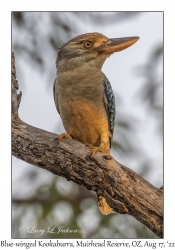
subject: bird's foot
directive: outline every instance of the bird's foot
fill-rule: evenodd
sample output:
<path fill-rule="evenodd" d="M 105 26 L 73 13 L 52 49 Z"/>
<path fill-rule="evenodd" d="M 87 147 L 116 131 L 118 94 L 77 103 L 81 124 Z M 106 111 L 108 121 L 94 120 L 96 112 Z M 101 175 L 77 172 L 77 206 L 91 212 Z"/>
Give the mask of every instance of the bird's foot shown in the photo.
<path fill-rule="evenodd" d="M 72 136 L 66 133 L 61 133 L 63 134 L 57 135 L 56 139 L 60 141 L 64 138 L 67 138 L 72 139 Z"/>
<path fill-rule="evenodd" d="M 86 145 L 88 146 L 92 149 L 91 150 L 88 154 L 88 155 L 91 159 L 94 158 L 95 153 L 97 152 L 106 153 L 103 147 L 100 146 L 98 147 L 93 146 L 89 144 Z M 107 155 L 104 155 L 104 158 L 108 160 L 112 158 L 111 157 L 109 154 L 105 154 Z"/>
<path fill-rule="evenodd" d="M 94 156 L 96 152 L 100 152 L 104 153 L 104 149 L 101 147 L 97 147 L 90 145 L 86 145 L 89 146 L 91 148 L 90 153 L 89 151 L 88 155 L 90 158 L 94 158 Z"/>
<path fill-rule="evenodd" d="M 105 198 L 101 196 L 99 196 L 98 199 L 98 205 L 101 212 L 103 214 L 107 215 L 111 213 L 114 213 L 113 209 L 107 204 L 109 203 L 107 203 Z"/>

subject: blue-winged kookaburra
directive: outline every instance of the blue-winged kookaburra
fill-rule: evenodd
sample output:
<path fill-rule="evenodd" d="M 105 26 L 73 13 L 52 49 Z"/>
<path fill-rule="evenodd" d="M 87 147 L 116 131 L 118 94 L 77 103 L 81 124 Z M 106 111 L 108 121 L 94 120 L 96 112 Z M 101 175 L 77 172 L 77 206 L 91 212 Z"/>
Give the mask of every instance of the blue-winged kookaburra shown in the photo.
<path fill-rule="evenodd" d="M 57 77 L 54 83 L 54 98 L 56 107 L 61 117 L 66 132 L 58 136 L 59 141 L 60 140 L 65 137 L 72 138 L 90 146 L 91 150 L 89 154 L 92 158 L 95 152 L 99 151 L 105 154 L 110 154 L 111 139 L 113 135 L 115 120 L 115 100 L 113 91 L 110 82 L 101 70 L 105 61 L 111 54 L 125 49 L 134 44 L 140 37 L 129 37 L 109 39 L 105 36 L 99 33 L 87 33 L 74 38 L 62 46 L 59 51 L 56 62 L 57 72 Z M 100 211 L 104 214 L 108 214 L 112 212 L 112 210 L 104 198 L 100 196 L 98 200 Z"/>

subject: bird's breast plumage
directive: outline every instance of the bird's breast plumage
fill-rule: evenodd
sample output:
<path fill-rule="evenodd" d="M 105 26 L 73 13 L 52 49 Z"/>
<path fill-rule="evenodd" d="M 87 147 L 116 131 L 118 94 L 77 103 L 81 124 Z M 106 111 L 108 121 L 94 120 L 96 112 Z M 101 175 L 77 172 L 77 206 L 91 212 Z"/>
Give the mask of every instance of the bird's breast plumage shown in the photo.
<path fill-rule="evenodd" d="M 109 82 L 106 78 L 104 74 L 99 70 L 91 70 L 90 72 L 86 72 L 84 76 L 75 74 L 75 78 L 71 71 L 71 75 L 66 74 L 58 75 L 56 80 L 55 87 L 55 102 L 58 109 L 64 125 L 66 132 L 72 136 L 73 138 L 82 142 L 85 144 L 90 144 L 95 146 L 99 146 L 102 142 L 107 145 L 109 152 L 110 145 L 111 135 L 113 131 L 114 119 L 114 112 L 115 110 L 113 106 L 115 105 L 114 98 L 111 86 Z"/>

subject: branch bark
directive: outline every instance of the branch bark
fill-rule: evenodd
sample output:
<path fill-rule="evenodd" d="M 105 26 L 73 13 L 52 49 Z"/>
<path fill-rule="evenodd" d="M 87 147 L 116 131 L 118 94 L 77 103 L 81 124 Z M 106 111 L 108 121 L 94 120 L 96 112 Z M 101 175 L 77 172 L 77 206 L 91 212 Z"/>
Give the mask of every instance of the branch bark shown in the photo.
<path fill-rule="evenodd" d="M 32 126 L 22 121 L 18 116 L 18 109 L 21 97 L 21 93 L 17 94 L 18 85 L 16 81 L 16 75 L 14 54 L 12 52 L 12 154 L 16 157 L 24 161 L 49 171 L 56 175 L 62 176 L 76 183 L 96 192 L 100 196 L 105 197 L 108 203 L 113 209 L 115 212 L 123 214 L 130 214 L 147 227 L 158 236 L 163 238 L 163 193 L 162 189 L 157 188 L 145 180 L 140 176 L 130 169 L 124 166 L 113 159 L 109 160 L 105 159 L 101 153 L 96 153 L 93 160 L 87 157 L 87 155 L 90 149 L 82 143 L 72 139 L 64 139 L 59 142 L 55 139 L 57 135 Z"/>

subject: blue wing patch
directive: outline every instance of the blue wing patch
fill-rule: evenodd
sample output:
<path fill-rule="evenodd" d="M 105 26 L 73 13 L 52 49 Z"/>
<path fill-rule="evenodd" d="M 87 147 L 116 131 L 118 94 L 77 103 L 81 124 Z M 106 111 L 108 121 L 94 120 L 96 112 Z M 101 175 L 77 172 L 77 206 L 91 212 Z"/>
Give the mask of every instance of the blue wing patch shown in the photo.
<path fill-rule="evenodd" d="M 110 83 L 108 79 L 106 78 L 104 82 L 105 91 L 106 103 L 107 101 L 106 106 L 108 117 L 109 129 L 112 136 L 113 134 L 115 122 L 115 99 L 113 91 Z"/>

